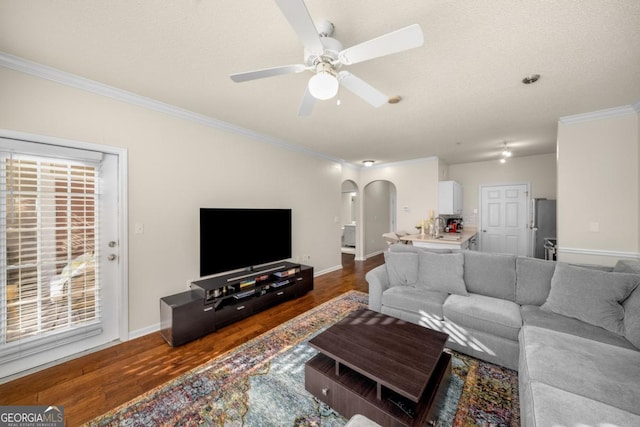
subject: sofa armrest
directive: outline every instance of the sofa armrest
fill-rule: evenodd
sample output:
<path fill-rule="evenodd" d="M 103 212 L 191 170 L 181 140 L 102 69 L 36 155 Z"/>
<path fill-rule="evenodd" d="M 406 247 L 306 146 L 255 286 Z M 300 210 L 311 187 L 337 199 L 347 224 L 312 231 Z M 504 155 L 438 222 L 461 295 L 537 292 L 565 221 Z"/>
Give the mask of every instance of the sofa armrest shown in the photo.
<path fill-rule="evenodd" d="M 382 293 L 390 287 L 389 278 L 387 272 L 385 263 L 369 271 L 365 276 L 365 278 L 369 286 L 369 309 L 379 312 L 381 311 L 382 299 Z"/>

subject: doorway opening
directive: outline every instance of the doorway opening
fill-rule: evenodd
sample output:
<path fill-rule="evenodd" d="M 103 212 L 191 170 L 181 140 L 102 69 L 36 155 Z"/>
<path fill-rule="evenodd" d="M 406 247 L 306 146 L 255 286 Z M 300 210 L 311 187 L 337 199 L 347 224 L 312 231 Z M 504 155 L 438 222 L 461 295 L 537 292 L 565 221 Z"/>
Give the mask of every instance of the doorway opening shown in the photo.
<path fill-rule="evenodd" d="M 396 231 L 397 212 L 396 199 L 396 187 L 392 182 L 385 180 L 377 180 L 367 184 L 364 188 L 363 220 L 364 252 L 364 259 L 384 252 L 388 246 L 388 242 L 384 239 L 383 234 Z"/>
<path fill-rule="evenodd" d="M 342 229 L 341 242 L 341 253 L 356 255 L 356 240 L 358 208 L 359 205 L 358 190 L 357 184 L 351 180 L 347 180 L 342 183 L 341 218 Z"/>

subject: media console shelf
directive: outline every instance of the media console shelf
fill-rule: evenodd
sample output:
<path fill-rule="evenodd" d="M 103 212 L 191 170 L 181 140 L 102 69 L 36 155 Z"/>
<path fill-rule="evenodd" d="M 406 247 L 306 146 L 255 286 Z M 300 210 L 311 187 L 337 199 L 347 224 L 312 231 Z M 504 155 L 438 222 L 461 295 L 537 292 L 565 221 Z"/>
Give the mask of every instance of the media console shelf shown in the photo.
<path fill-rule="evenodd" d="M 161 325 L 161 334 L 171 346 L 177 346 L 201 337 L 220 328 L 293 298 L 299 297 L 313 289 L 313 267 L 287 262 L 282 262 L 263 266 L 254 271 L 237 272 L 192 282 L 190 291 L 166 297 L 160 299 Z"/>

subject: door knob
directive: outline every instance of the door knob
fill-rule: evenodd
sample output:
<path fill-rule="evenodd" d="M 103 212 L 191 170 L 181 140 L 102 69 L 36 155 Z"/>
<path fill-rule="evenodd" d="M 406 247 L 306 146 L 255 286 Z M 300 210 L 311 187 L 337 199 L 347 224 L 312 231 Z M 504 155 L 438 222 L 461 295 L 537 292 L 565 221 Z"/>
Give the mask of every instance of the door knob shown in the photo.
<path fill-rule="evenodd" d="M 118 257 L 114 254 L 109 254 L 107 258 L 109 261 L 113 261 Z"/>
<path fill-rule="evenodd" d="M 108 244 L 109 247 L 112 248 L 116 246 L 117 244 L 118 243 L 114 241 L 110 241 Z"/>

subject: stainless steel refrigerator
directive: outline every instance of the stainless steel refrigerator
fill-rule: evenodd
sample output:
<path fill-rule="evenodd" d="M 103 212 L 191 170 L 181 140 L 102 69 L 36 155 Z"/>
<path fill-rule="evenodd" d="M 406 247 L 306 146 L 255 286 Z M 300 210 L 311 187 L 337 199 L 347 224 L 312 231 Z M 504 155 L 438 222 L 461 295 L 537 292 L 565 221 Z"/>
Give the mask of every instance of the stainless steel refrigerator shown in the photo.
<path fill-rule="evenodd" d="M 545 259 L 545 239 L 556 239 L 556 200 L 545 199 L 541 198 L 532 199 L 530 223 L 531 237 L 531 255 L 536 258 Z"/>

